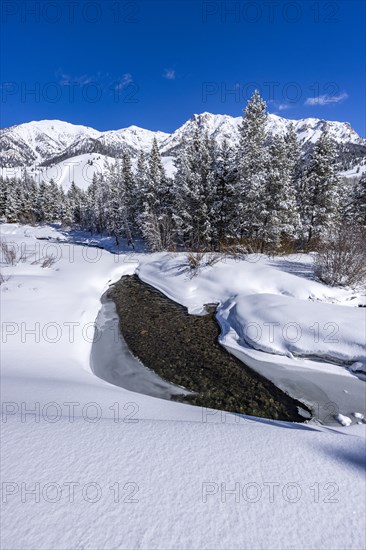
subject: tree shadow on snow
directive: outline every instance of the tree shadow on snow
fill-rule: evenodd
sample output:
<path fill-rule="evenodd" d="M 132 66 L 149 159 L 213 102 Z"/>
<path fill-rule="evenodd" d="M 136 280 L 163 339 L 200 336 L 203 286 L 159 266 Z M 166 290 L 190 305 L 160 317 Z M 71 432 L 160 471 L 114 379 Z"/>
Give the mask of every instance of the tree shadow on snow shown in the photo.
<path fill-rule="evenodd" d="M 314 272 L 313 264 L 311 263 L 297 261 L 285 260 L 279 260 L 275 259 L 271 261 L 271 266 L 272 266 L 285 272 L 314 281 L 318 279 L 315 277 Z"/>

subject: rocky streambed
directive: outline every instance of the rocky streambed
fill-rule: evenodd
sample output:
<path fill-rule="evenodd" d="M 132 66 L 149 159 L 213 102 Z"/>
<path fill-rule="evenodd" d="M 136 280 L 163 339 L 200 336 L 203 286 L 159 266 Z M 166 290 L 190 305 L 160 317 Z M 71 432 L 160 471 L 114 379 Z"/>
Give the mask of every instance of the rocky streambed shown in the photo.
<path fill-rule="evenodd" d="M 301 422 L 310 417 L 310 412 L 305 405 L 290 397 L 271 382 L 254 371 L 226 351 L 218 342 L 220 330 L 215 317 L 215 307 L 209 307 L 207 315 L 201 316 L 189 315 L 185 308 L 169 299 L 157 290 L 142 281 L 135 275 L 124 277 L 109 290 L 108 295 L 115 303 L 119 318 L 123 337 L 130 350 L 145 366 L 153 371 L 165 381 L 188 390 L 190 394 L 173 395 L 170 398 L 200 406 L 268 418 Z"/>

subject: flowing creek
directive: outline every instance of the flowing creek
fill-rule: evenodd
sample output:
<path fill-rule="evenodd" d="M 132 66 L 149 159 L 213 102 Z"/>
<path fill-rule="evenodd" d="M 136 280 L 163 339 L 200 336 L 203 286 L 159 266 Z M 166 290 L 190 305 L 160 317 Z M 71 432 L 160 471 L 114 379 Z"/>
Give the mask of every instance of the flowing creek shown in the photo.
<path fill-rule="evenodd" d="M 122 277 L 103 297 L 101 310 L 96 322 L 101 332 L 92 349 L 91 364 L 93 372 L 102 379 L 129 390 L 166 399 L 177 400 L 195 405 L 273 419 L 301 422 L 310 418 L 311 414 L 307 407 L 278 388 L 270 381 L 248 367 L 241 361 L 226 351 L 218 342 L 220 329 L 215 317 L 215 306 L 209 307 L 206 316 L 189 315 L 184 307 L 172 301 L 157 290 L 142 281 L 135 275 Z"/>

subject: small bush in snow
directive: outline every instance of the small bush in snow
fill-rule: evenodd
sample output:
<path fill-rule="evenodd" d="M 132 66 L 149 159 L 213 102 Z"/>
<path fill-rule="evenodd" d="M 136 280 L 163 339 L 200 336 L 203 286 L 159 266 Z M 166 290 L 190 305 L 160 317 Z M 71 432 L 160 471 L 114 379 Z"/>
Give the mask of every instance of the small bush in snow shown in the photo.
<path fill-rule="evenodd" d="M 6 282 L 9 278 L 10 277 L 5 277 L 0 271 L 0 285 L 1 285 Z"/>
<path fill-rule="evenodd" d="M 1 241 L 1 250 L 2 260 L 5 264 L 10 265 L 15 265 L 16 262 L 17 264 L 17 256 L 16 251 L 13 246 L 4 241 Z"/>
<path fill-rule="evenodd" d="M 354 226 L 343 226 L 323 240 L 318 246 L 315 258 L 315 272 L 321 281 L 331 286 L 354 286 L 363 282 L 366 277 L 366 233 L 365 229 Z"/>
<path fill-rule="evenodd" d="M 44 268 L 48 268 L 52 266 L 56 261 L 56 257 L 52 255 L 48 255 L 42 259 L 41 267 Z"/>
<path fill-rule="evenodd" d="M 187 263 L 190 268 L 190 269 L 194 270 L 198 268 L 201 263 L 204 256 L 204 253 L 200 252 L 188 252 L 186 256 Z"/>
<path fill-rule="evenodd" d="M 215 265 L 213 264 L 217 263 L 221 259 L 222 255 L 218 253 L 210 252 L 204 253 L 206 252 L 188 252 L 186 256 L 186 264 L 191 271 L 192 276 L 195 276 L 198 272 L 199 268 Z"/>

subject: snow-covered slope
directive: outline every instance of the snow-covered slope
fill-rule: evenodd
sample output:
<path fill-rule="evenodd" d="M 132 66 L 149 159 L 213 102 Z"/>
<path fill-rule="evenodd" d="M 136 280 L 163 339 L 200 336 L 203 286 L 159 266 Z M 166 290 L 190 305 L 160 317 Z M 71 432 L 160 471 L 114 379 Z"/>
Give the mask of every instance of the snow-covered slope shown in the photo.
<path fill-rule="evenodd" d="M 49 166 L 32 167 L 27 168 L 27 172 L 38 184 L 42 181 L 49 183 L 52 179 L 67 192 L 73 182 L 85 191 L 92 182 L 94 174 L 102 174 L 105 170 L 106 164 L 111 164 L 115 162 L 115 158 L 111 156 L 91 152 L 73 156 L 67 158 Z M 0 176 L 11 178 L 21 178 L 24 173 L 24 168 L 20 166 L 16 167 L 0 168 Z M 176 170 L 173 156 L 163 156 L 162 162 L 168 177 L 173 177 Z M 132 168 L 136 170 L 137 161 L 136 157 L 132 159 Z"/>

